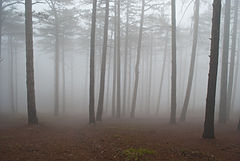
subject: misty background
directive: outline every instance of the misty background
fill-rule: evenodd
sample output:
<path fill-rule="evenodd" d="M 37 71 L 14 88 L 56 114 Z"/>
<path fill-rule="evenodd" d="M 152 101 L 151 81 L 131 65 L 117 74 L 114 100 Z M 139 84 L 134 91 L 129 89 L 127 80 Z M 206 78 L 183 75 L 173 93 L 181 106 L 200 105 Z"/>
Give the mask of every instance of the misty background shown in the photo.
<path fill-rule="evenodd" d="M 67 2 L 59 1 L 57 7 L 59 15 L 60 35 L 60 42 L 59 51 L 60 55 L 59 64 L 59 102 L 60 114 L 64 111 L 68 114 L 88 114 L 89 92 L 89 74 L 91 14 L 91 1 L 87 0 L 76 0 Z M 156 116 L 157 108 L 160 108 L 159 115 L 168 117 L 170 109 L 171 93 L 171 11 L 170 0 L 161 1 L 153 0 L 146 5 L 145 20 L 143 26 L 143 37 L 139 70 L 139 81 L 136 110 L 136 117 L 145 116 Z M 17 113 L 24 114 L 27 112 L 26 85 L 26 74 L 24 15 L 24 8 L 23 4 L 16 4 L 5 8 L 2 14 L 2 42 L 0 72 L 0 112 L 5 114 L 12 113 Z M 54 89 L 55 85 L 54 78 L 55 45 L 54 34 L 54 18 L 51 9 L 46 0 L 33 5 L 34 56 L 36 104 L 38 113 L 43 114 L 54 114 Z M 199 32 L 193 82 L 189 105 L 189 112 L 196 114 L 195 116 L 203 118 L 206 104 L 207 84 L 208 78 L 212 12 L 212 2 L 207 0 L 200 0 L 200 9 Z M 186 0 L 177 0 L 177 113 L 177 117 L 179 117 L 184 102 L 190 65 L 193 31 L 194 1 Z M 141 10 L 141 1 L 131 0 L 130 5 L 129 18 L 128 63 L 124 65 L 125 41 L 126 2 L 122 0 L 121 9 L 121 87 L 123 87 L 124 79 L 124 67 L 127 66 L 126 113 L 126 117 L 129 117 L 134 84 L 136 56 L 139 25 Z M 113 35 L 114 29 L 114 3 L 110 2 L 109 33 L 108 42 L 105 87 L 104 116 L 111 116 L 112 104 L 113 61 L 114 45 Z M 105 1 L 98 1 L 97 15 L 95 71 L 95 103 L 97 108 L 97 101 L 99 92 L 100 72 L 103 38 L 103 31 L 105 7 Z M 240 109 L 239 90 L 239 79 L 235 78 L 233 92 L 231 114 L 234 118 L 239 117 Z M 218 115 L 220 91 L 220 74 L 218 74 L 216 105 L 216 115 Z M 162 76 L 163 77 L 162 88 L 160 98 L 160 106 L 157 107 Z M 219 62 L 221 62 L 222 44 L 223 30 L 221 30 L 220 51 L 220 58 Z M 237 54 L 236 62 L 239 55 L 240 39 L 238 38 L 236 56 Z M 239 64 L 235 63 L 235 77 L 237 77 Z M 224 10 L 225 4 L 222 5 L 222 24 L 224 21 Z M 232 33 L 232 29 L 233 19 L 231 19 L 231 26 L 230 33 Z M 231 49 L 231 40 L 232 34 L 230 34 L 230 47 Z M 219 63 L 219 73 L 221 69 L 221 63 Z"/>

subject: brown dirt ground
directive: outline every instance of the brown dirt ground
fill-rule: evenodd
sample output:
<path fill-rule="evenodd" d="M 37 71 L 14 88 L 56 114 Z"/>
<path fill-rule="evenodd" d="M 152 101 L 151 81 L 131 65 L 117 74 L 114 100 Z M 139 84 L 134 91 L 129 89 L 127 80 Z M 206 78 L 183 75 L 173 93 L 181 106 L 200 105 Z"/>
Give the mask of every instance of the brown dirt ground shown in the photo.
<path fill-rule="evenodd" d="M 44 117 L 40 117 L 40 125 L 36 126 L 27 126 L 24 118 L 19 117 L 17 118 L 0 118 L 0 161 L 52 161 L 57 160 L 72 161 L 124 161 L 128 158 L 124 155 L 123 150 L 131 148 L 142 148 L 155 151 L 155 154 L 146 154 L 140 159 L 146 161 L 240 161 L 240 133 L 236 131 L 236 124 L 221 125 L 216 125 L 216 139 L 208 140 L 202 139 L 201 136 L 203 130 L 201 122 L 196 121 L 192 123 L 180 123 L 176 125 L 169 125 L 167 120 L 153 119 L 146 120 L 142 119 L 131 120 L 127 119 L 119 121 L 108 119 L 103 122 L 92 125 L 87 125 L 87 119 L 80 119 L 72 117 L 71 119 L 62 117 L 58 118 Z"/>

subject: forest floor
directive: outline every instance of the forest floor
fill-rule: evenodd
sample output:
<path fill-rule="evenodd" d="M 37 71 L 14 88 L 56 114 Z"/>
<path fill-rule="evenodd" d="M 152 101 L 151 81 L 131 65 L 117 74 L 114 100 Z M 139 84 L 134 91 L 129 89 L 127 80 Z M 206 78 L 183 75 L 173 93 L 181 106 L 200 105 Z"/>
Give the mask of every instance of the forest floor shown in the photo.
<path fill-rule="evenodd" d="M 127 119 L 119 121 L 108 119 L 94 125 L 88 125 L 87 119 L 59 117 L 59 118 L 46 117 L 40 117 L 40 124 L 37 126 L 26 126 L 26 119 L 20 117 L 16 118 L 7 118 L 1 117 L 0 122 L 0 161 L 52 161 L 56 160 L 61 161 L 124 161 L 134 161 L 138 159 L 140 161 L 240 161 L 240 133 L 236 131 L 236 125 L 230 123 L 227 125 L 216 125 L 215 135 L 217 139 L 208 140 L 202 139 L 203 123 L 196 121 L 192 121 L 192 123 L 179 123 L 175 125 L 169 125 L 167 120 L 153 119 L 146 120 L 142 119 L 131 120 Z"/>

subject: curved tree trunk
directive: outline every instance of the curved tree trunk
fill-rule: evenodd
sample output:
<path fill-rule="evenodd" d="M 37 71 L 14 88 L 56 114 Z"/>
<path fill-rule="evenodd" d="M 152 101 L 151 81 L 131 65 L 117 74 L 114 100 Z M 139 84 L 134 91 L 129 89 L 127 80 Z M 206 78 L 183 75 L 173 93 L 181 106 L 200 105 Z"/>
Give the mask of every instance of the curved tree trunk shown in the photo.
<path fill-rule="evenodd" d="M 210 139 L 214 138 L 214 123 L 215 103 L 216 89 L 217 75 L 218 67 L 219 47 L 220 28 L 221 8 L 221 0 L 214 0 L 213 5 L 213 12 L 212 25 L 211 44 L 210 62 L 210 66 L 208 80 L 208 88 L 207 92 L 206 109 L 204 127 L 203 138 L 210 138 Z"/>
<path fill-rule="evenodd" d="M 188 83 L 187 87 L 186 94 L 183 107 L 182 110 L 180 118 L 180 121 L 185 121 L 186 117 L 186 115 L 189 103 L 191 91 L 192 89 L 193 75 L 194 77 L 195 62 L 197 46 L 198 38 L 199 20 L 199 10 L 200 4 L 199 0 L 196 0 L 195 3 L 195 9 L 194 18 L 195 16 L 194 22 L 193 39 L 192 52 L 190 65 L 190 69 L 188 79 Z"/>
<path fill-rule="evenodd" d="M 104 102 L 104 98 L 105 82 L 106 63 L 107 50 L 108 36 L 108 32 L 109 14 L 109 0 L 106 0 L 105 17 L 104 32 L 104 36 L 102 56 L 101 72 L 100 87 L 99 98 L 98 102 L 98 106 L 96 120 L 98 121 L 102 121 L 103 106 Z"/>
<path fill-rule="evenodd" d="M 141 19 L 139 33 L 138 43 L 137 52 L 137 57 L 135 69 L 135 79 L 133 95 L 132 101 L 131 112 L 130 117 L 133 118 L 135 117 L 136 102 L 137 96 L 138 85 L 139 77 L 139 66 L 141 53 L 142 41 L 143 28 L 144 16 L 145 4 L 145 0 L 142 0 L 142 4 Z"/>

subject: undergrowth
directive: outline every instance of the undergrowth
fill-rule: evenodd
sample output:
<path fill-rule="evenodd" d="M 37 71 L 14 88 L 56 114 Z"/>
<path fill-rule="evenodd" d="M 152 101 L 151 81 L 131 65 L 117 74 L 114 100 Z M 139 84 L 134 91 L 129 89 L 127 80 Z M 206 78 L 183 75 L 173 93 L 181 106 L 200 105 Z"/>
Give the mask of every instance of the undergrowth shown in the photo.
<path fill-rule="evenodd" d="M 127 149 L 126 149 L 122 151 L 123 155 L 127 156 L 126 157 L 126 161 L 139 161 L 143 160 L 145 155 L 148 154 L 148 155 L 152 155 L 156 153 L 154 150 L 152 150 L 141 148 L 137 149 L 133 148 L 129 148 Z"/>

